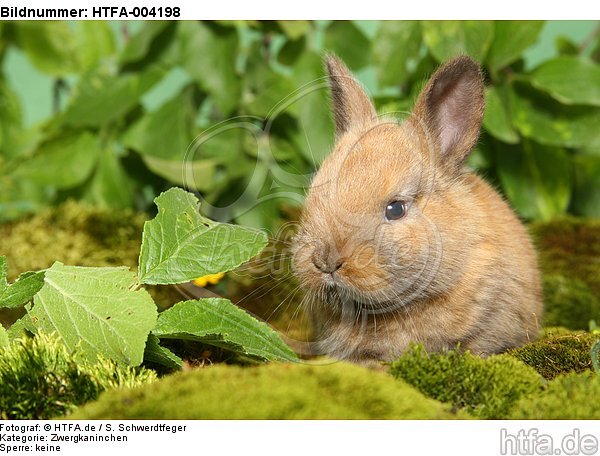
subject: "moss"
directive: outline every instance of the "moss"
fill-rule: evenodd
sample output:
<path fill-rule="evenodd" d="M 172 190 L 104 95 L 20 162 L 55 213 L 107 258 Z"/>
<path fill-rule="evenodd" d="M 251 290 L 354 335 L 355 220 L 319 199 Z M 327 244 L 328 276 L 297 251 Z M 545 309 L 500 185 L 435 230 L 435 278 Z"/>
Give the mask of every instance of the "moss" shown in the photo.
<path fill-rule="evenodd" d="M 567 328 L 560 326 L 551 326 L 543 328 L 542 329 L 536 341 L 548 339 L 556 336 L 563 335 L 568 335 L 573 333 L 573 331 Z"/>
<path fill-rule="evenodd" d="M 589 372 L 582 372 L 559 376 L 548 384 L 542 391 L 524 398 L 517 403 L 511 415 L 511 419 L 600 419 L 600 403 L 597 399 L 600 395 L 600 376 Z"/>
<path fill-rule="evenodd" d="M 575 333 L 558 334 L 544 338 L 519 348 L 511 350 L 509 354 L 532 367 L 547 379 L 551 379 L 561 374 L 571 372 L 582 372 L 591 369 L 592 365 L 590 350 L 592 346 L 600 336 L 590 333 L 581 332 Z"/>
<path fill-rule="evenodd" d="M 560 274 L 568 278 L 577 278 L 588 286 L 593 295 L 600 296 L 600 220 L 580 219 L 570 217 L 549 222 L 532 224 L 531 230 L 538 247 L 541 270 L 545 274 Z"/>
<path fill-rule="evenodd" d="M 48 268 L 54 261 L 59 260 L 67 264 L 83 266 L 102 266 L 125 265 L 135 269 L 137 264 L 143 224 L 146 217 L 128 210 L 118 210 L 98 208 L 69 201 L 58 207 L 45 210 L 30 218 L 0 226 L 0 252 L 9 258 L 9 278 L 13 281 L 20 272 Z"/>
<path fill-rule="evenodd" d="M 581 280 L 576 278 L 568 278 L 560 274 L 550 274 L 544 277 L 544 326 L 562 326 L 572 329 L 588 329 L 590 320 L 596 319 L 600 318 L 600 299 L 592 292 L 587 284 Z"/>
<path fill-rule="evenodd" d="M 544 381 L 533 369 L 507 355 L 497 355 L 484 359 L 465 352 L 455 350 L 442 353 L 427 353 L 421 345 L 414 345 L 400 358 L 391 364 L 391 374 L 409 383 L 426 395 L 439 401 L 451 403 L 454 407 L 462 409 L 479 418 L 504 418 L 508 415 L 512 406 L 522 397 L 538 390 Z"/>
<path fill-rule="evenodd" d="M 45 419 L 69 413 L 77 406 L 98 397 L 101 392 L 107 389 L 138 386 L 156 379 L 156 374 L 152 371 L 141 368 L 137 369 L 118 366 L 111 361 L 105 359 L 93 364 L 82 362 L 76 353 L 70 353 L 58 338 L 42 335 L 36 337 L 19 339 L 0 350 L 0 419 Z"/>
<path fill-rule="evenodd" d="M 175 374 L 143 388 L 108 392 L 102 395 L 99 400 L 80 408 L 72 417 L 76 419 L 335 419 L 439 419 L 461 417 L 450 412 L 448 407 L 424 396 L 403 382 L 399 383 L 386 374 L 344 363 L 335 363 L 330 365 L 272 364 L 255 367 L 244 367 L 219 365 Z"/>

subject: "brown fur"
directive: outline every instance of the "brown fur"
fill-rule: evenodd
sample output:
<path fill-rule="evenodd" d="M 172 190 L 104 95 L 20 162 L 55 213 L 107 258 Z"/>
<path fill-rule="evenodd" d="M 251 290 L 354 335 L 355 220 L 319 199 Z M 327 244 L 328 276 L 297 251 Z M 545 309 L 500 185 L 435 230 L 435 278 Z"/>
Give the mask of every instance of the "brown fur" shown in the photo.
<path fill-rule="evenodd" d="M 332 154 L 323 163 L 308 192 L 301 228 L 295 240 L 293 266 L 309 297 L 308 310 L 314 322 L 318 336 L 318 352 L 362 363 L 392 359 L 400 354 L 410 342 L 422 342 L 428 350 L 442 350 L 458 345 L 480 355 L 496 353 L 536 338 L 542 306 L 536 256 L 526 230 L 504 200 L 488 184 L 464 167 L 464 162 L 477 140 L 484 109 L 483 83 L 478 65 L 467 57 L 458 57 L 439 69 L 424 88 L 410 117 L 403 124 L 376 118 L 372 103 L 344 65 L 334 57 L 328 57 L 327 64 L 332 88 L 337 138 Z M 387 221 L 384 217 L 386 204 L 399 199 L 409 202 L 407 214 L 399 220 Z"/>

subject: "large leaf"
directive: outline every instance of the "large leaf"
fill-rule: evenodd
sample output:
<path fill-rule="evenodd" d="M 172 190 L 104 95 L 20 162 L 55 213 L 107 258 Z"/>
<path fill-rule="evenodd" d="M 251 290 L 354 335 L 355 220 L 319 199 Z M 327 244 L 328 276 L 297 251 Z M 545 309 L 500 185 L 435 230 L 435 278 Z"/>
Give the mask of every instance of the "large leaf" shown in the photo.
<path fill-rule="evenodd" d="M 42 288 L 44 272 L 29 272 L 22 274 L 14 283 L 9 285 L 7 281 L 8 269 L 7 260 L 5 256 L 0 256 L 0 308 L 16 308 L 30 301 L 35 294 Z"/>
<path fill-rule="evenodd" d="M 164 74 L 164 69 L 157 67 L 152 67 L 140 73 L 116 74 L 112 68 L 102 67 L 82 77 L 75 89 L 64 114 L 63 121 L 67 124 L 73 126 L 85 126 L 100 127 L 123 116 L 137 105 L 143 95 L 155 84 L 159 81 Z"/>
<path fill-rule="evenodd" d="M 112 267 L 98 268 L 66 266 L 57 261 L 52 267 L 46 270 L 43 287 L 34 298 L 34 305 L 28 312 L 32 322 L 37 331 L 48 333 L 56 332 L 70 350 L 79 349 L 89 361 L 94 361 L 99 354 L 123 365 L 137 366 L 142 362 L 146 341 L 150 332 L 156 325 L 157 314 L 156 307 L 148 292 L 143 289 L 136 289 L 135 274 L 124 267 Z"/>
<path fill-rule="evenodd" d="M 180 52 L 181 64 L 198 83 L 202 89 L 210 94 L 222 112 L 226 114 L 230 113 L 239 103 L 240 91 L 240 81 L 235 71 L 235 66 L 238 50 L 238 33 L 235 27 L 224 27 L 214 23 L 183 21 L 178 24 L 178 28 L 180 43 Z"/>
<path fill-rule="evenodd" d="M 357 26 L 350 21 L 343 21 L 333 21 L 327 28 L 325 32 L 324 45 L 325 49 L 338 55 L 351 69 L 356 70 L 360 69 L 367 65 L 369 61 L 371 42 Z"/>
<path fill-rule="evenodd" d="M 91 173 L 98 159 L 100 148 L 97 136 L 85 131 L 68 134 L 41 144 L 31 159 L 25 161 L 16 169 L 15 174 L 18 178 L 29 180 L 41 185 L 52 186 L 58 188 L 69 188 L 81 183 L 86 180 Z"/>
<path fill-rule="evenodd" d="M 108 21 L 76 21 L 74 31 L 78 50 L 79 70 L 87 70 L 91 69 L 103 59 L 107 58 L 116 52 L 116 42 L 113 30 Z"/>
<path fill-rule="evenodd" d="M 191 94 L 189 90 L 184 90 L 172 99 L 163 104 L 159 109 L 142 117 L 139 121 L 130 128 L 123 140 L 126 145 L 142 154 L 165 159 L 176 160 L 181 163 L 192 140 L 192 124 L 196 113 L 193 107 Z"/>
<path fill-rule="evenodd" d="M 531 73 L 529 80 L 533 86 L 548 93 L 555 99 L 564 104 L 578 104 L 600 106 L 600 65 L 584 59 L 572 56 L 563 56 L 544 62 Z"/>
<path fill-rule="evenodd" d="M 167 367 L 168 369 L 175 370 L 181 369 L 183 365 L 183 360 L 168 349 L 160 345 L 160 340 L 158 337 L 151 333 L 148 338 L 144 355 L 144 362 L 148 362 L 158 364 Z"/>
<path fill-rule="evenodd" d="M 177 188 L 173 188 L 158 196 L 155 201 L 158 207 L 158 214 L 153 220 L 146 222 L 144 226 L 139 264 L 139 277 L 142 282 L 148 284 L 174 284 L 190 281 L 200 276 L 231 270 L 245 262 L 260 252 L 267 245 L 267 237 L 263 231 L 222 223 L 217 223 L 199 214 L 199 202 L 194 195 Z"/>
<path fill-rule="evenodd" d="M 535 42 L 544 25 L 544 21 L 503 20 L 495 22 L 494 38 L 491 44 L 486 61 L 492 70 L 496 71 L 508 65 L 519 58 L 522 54 L 522 52 Z"/>
<path fill-rule="evenodd" d="M 485 90 L 486 102 L 485 115 L 483 120 L 483 124 L 488 133 L 500 140 L 511 144 L 515 144 L 519 141 L 519 137 L 512 125 L 509 110 L 508 112 L 507 104 L 503 98 L 500 88 L 491 86 Z"/>
<path fill-rule="evenodd" d="M 510 146 L 499 143 L 495 143 L 494 151 L 498 168 L 498 172 L 503 189 L 514 207 L 521 215 L 529 219 L 547 220 L 564 213 L 567 208 L 571 194 L 571 176 L 568 156 L 563 149 L 538 145 L 529 141 L 524 141 L 520 146 Z"/>
<path fill-rule="evenodd" d="M 464 54 L 468 55 L 477 60 L 482 61 L 486 55 L 493 38 L 494 32 L 493 21 L 422 21 L 423 38 L 433 56 L 440 62 L 459 55 Z"/>
<path fill-rule="evenodd" d="M 76 38 L 67 21 L 20 21 L 17 25 L 18 42 L 34 65 L 40 70 L 54 76 L 63 76 L 77 71 L 78 66 Z"/>
<path fill-rule="evenodd" d="M 203 299 L 181 302 L 166 310 L 159 315 L 158 322 L 153 334 L 161 338 L 192 340 L 225 348 L 249 356 L 265 360 L 282 361 L 296 361 L 298 357 L 294 353 L 281 339 L 276 332 L 265 323 L 259 321 L 226 299 L 220 298 L 207 298 Z"/>
<path fill-rule="evenodd" d="M 577 148 L 582 147 L 595 147 L 600 146 L 600 110 L 594 107 L 584 106 L 568 106 L 562 105 L 546 95 L 531 89 L 527 84 L 518 84 L 512 91 L 510 99 L 513 124 L 522 135 L 541 143 L 553 146 L 560 146 Z"/>
<path fill-rule="evenodd" d="M 375 63 L 380 85 L 383 86 L 398 85 L 404 83 L 409 76 L 408 65 L 410 62 L 418 57 L 421 46 L 421 28 L 418 21 L 383 21 L 373 42 L 373 50 Z"/>

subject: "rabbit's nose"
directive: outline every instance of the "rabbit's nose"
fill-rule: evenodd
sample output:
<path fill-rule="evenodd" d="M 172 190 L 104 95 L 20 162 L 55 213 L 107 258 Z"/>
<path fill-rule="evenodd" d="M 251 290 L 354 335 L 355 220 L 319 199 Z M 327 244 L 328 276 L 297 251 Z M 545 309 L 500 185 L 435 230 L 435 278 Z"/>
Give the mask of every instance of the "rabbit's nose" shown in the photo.
<path fill-rule="evenodd" d="M 315 249 L 311 257 L 312 261 L 316 268 L 322 272 L 327 273 L 332 273 L 340 269 L 344 262 L 343 258 L 342 258 L 337 254 L 332 252 L 327 248 L 322 249 Z"/>

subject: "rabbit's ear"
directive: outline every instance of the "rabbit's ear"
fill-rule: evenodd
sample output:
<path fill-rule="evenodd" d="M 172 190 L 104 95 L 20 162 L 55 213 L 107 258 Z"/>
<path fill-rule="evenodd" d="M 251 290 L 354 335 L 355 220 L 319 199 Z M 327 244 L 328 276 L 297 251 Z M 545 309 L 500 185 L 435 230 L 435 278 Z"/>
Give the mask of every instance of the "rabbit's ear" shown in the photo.
<path fill-rule="evenodd" d="M 329 78 L 332 99 L 334 119 L 336 128 L 336 135 L 339 136 L 353 127 L 362 127 L 367 126 L 375 121 L 377 117 L 375 109 L 370 99 L 358 81 L 352 75 L 346 66 L 336 57 L 332 55 L 327 55 L 325 59 L 325 64 Z"/>
<path fill-rule="evenodd" d="M 482 77 L 479 66 L 475 61 L 466 56 L 460 56 L 450 61 L 437 70 L 419 95 L 413 114 L 419 122 L 425 122 L 428 131 L 434 136 L 433 141 L 438 145 L 443 160 L 454 166 L 461 166 L 478 139 L 484 111 L 484 90 Z"/>

